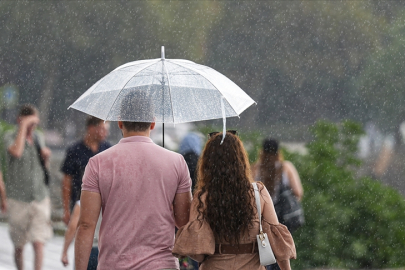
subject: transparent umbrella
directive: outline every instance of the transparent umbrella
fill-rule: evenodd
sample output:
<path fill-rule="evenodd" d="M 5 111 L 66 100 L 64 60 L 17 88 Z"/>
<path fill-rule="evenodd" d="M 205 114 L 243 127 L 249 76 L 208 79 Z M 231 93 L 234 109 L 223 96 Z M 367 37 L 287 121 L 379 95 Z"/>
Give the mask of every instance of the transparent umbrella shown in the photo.
<path fill-rule="evenodd" d="M 117 68 L 102 78 L 91 87 L 69 107 L 97 117 L 107 121 L 121 121 L 169 123 L 180 123 L 223 118 L 225 130 L 225 118 L 238 116 L 246 109 L 255 102 L 239 87 L 225 76 L 211 68 L 187 60 L 171 59 L 165 59 L 163 46 L 161 59 L 142 60 L 127 63 Z M 147 110 L 139 110 L 135 112 L 131 106 L 123 108 L 122 103 L 125 96 L 134 91 L 142 92 L 146 98 L 153 103 L 153 120 Z"/>

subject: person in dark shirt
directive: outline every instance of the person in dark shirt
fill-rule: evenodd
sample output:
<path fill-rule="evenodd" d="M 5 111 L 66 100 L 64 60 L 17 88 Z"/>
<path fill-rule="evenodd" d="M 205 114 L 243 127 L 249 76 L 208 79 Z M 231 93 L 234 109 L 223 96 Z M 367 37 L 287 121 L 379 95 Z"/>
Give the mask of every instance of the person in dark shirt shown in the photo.
<path fill-rule="evenodd" d="M 184 158 L 187 164 L 192 182 L 192 193 L 194 190 L 195 185 L 196 183 L 196 173 L 195 173 L 199 157 L 201 153 L 201 139 L 198 134 L 194 133 L 188 133 L 184 138 L 180 144 L 179 151 L 179 152 Z"/>
<path fill-rule="evenodd" d="M 109 124 L 98 118 L 90 116 L 86 120 L 86 133 L 83 139 L 75 143 L 67 149 L 65 160 L 62 164 L 61 171 L 64 175 L 62 183 L 62 197 L 64 210 L 63 221 L 67 225 L 70 219 L 70 213 L 72 210 L 76 201 L 80 200 L 82 180 L 85 168 L 90 158 L 103 151 L 109 148 L 111 144 L 105 140 L 108 134 L 108 130 Z"/>

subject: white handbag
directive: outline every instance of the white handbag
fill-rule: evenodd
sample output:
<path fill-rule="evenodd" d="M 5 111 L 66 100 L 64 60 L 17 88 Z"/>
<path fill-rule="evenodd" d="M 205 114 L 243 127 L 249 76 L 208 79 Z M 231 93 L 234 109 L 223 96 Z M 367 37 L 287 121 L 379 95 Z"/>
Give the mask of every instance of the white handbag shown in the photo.
<path fill-rule="evenodd" d="M 261 208 L 259 191 L 257 185 L 257 183 L 252 183 L 253 187 L 254 187 L 255 199 L 259 218 L 260 230 L 259 235 L 257 235 L 257 239 L 259 255 L 260 259 L 260 264 L 264 266 L 274 264 L 276 263 L 276 260 L 274 254 L 270 245 L 268 237 L 266 233 L 263 233 L 262 227 L 261 212 Z"/>

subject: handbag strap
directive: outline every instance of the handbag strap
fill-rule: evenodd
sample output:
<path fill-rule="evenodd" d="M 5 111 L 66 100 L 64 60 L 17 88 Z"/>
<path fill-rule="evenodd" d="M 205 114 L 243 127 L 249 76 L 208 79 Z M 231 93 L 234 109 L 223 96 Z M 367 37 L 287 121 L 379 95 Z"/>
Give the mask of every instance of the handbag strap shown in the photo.
<path fill-rule="evenodd" d="M 260 197 L 258 187 L 256 182 L 252 183 L 253 187 L 254 187 L 254 191 L 256 204 L 259 220 L 260 230 L 260 234 L 264 233 L 263 232 L 262 227 L 261 214 L 261 210 Z"/>

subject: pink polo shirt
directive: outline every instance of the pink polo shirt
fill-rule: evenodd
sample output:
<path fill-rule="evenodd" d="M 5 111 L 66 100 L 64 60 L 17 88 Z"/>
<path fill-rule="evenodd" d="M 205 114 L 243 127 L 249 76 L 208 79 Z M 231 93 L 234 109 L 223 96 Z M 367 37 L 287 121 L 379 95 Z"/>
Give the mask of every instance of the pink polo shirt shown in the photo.
<path fill-rule="evenodd" d="M 118 144 L 91 158 L 85 170 L 83 178 L 82 190 L 100 193 L 102 201 L 102 220 L 99 238 L 99 259 L 98 270 L 109 269 L 159 269 L 172 268 L 179 269 L 178 261 L 171 253 L 174 243 L 175 224 L 172 207 L 176 193 L 190 192 L 191 181 L 186 163 L 181 155 L 163 148 L 153 143 L 150 138 L 142 136 L 134 136 L 121 139 Z"/>

